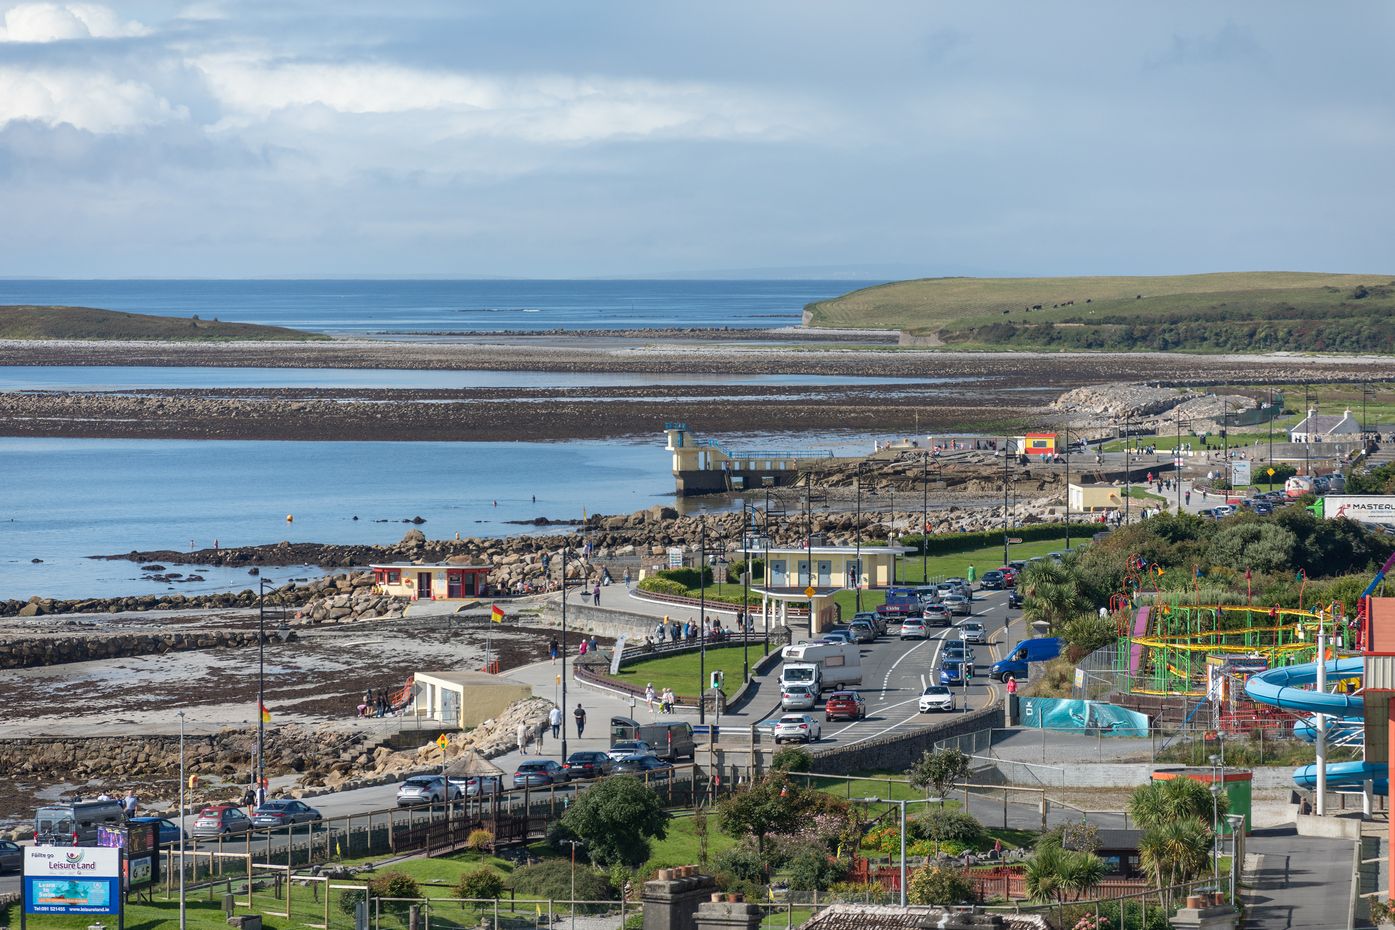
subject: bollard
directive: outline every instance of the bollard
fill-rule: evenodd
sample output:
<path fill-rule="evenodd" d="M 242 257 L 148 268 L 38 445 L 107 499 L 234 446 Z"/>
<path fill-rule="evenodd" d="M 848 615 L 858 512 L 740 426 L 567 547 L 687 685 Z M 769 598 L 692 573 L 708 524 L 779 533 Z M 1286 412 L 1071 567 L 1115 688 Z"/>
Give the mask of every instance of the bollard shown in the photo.
<path fill-rule="evenodd" d="M 420 918 L 418 905 L 410 905 L 408 912 L 408 930 L 420 930 Z"/>

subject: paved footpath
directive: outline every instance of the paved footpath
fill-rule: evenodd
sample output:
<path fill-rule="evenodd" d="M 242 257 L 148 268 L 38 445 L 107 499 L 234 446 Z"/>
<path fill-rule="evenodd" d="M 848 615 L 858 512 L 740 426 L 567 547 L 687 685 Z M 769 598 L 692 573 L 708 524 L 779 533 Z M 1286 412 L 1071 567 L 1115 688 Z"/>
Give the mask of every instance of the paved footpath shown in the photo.
<path fill-rule="evenodd" d="M 1352 879 L 1353 841 L 1299 836 L 1292 825 L 1256 832 L 1246 841 L 1246 852 L 1261 857 L 1259 867 L 1245 896 L 1247 905 L 1244 930 L 1330 930 L 1346 927 Z"/>

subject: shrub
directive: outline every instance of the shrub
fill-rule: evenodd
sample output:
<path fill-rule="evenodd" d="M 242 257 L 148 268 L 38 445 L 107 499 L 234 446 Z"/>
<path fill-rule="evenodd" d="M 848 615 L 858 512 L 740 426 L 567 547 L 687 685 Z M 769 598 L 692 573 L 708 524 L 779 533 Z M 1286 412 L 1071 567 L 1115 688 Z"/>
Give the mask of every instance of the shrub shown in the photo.
<path fill-rule="evenodd" d="M 357 904 L 362 901 L 366 901 L 367 893 L 364 889 L 349 889 L 341 892 L 338 903 L 338 907 L 341 912 L 352 917 L 355 913 Z"/>
<path fill-rule="evenodd" d="M 738 881 L 760 882 L 764 880 L 766 872 L 759 853 L 753 847 L 743 844 L 722 851 L 713 859 L 713 865 L 718 877 Z M 730 882 L 722 881 L 724 887 Z"/>
<path fill-rule="evenodd" d="M 455 895 L 460 898 L 479 899 L 498 899 L 505 890 L 505 884 L 501 875 L 491 868 L 484 867 L 465 872 L 461 875 L 455 887 Z"/>
<path fill-rule="evenodd" d="M 681 585 L 685 590 L 700 587 L 704 582 L 708 585 L 713 584 L 713 573 L 711 567 L 705 567 L 700 575 L 697 569 L 689 568 L 663 569 L 657 573 L 657 577 L 676 582 Z"/>
<path fill-rule="evenodd" d="M 746 571 L 747 565 L 746 561 L 742 560 L 728 563 L 726 582 L 733 584 L 741 584 L 741 574 Z M 751 584 L 759 583 L 764 577 L 764 561 L 760 559 L 752 559 L 750 563 L 751 577 Z"/>
<path fill-rule="evenodd" d="M 479 852 L 487 850 L 493 845 L 494 839 L 492 832 L 486 829 L 477 829 L 470 832 L 466 841 L 466 847 L 471 850 Z"/>
<path fill-rule="evenodd" d="M 789 885 L 790 889 L 806 891 L 826 890 L 829 886 L 843 878 L 846 873 L 846 867 L 838 861 L 830 858 L 824 851 L 805 848 L 797 853 L 791 860 L 788 867 Z"/>
<path fill-rule="evenodd" d="M 1100 617 L 1096 612 L 1086 612 L 1065 621 L 1056 632 L 1066 644 L 1068 656 L 1076 661 L 1105 645 L 1116 642 L 1118 633 L 1114 619 L 1110 617 Z"/>
<path fill-rule="evenodd" d="M 651 576 L 641 580 L 638 584 L 640 590 L 661 594 L 680 596 L 686 595 L 687 589 L 684 585 L 667 578 Z"/>
<path fill-rule="evenodd" d="M 514 871 L 508 881 L 510 887 L 518 896 L 547 899 L 569 900 L 571 896 L 572 866 L 568 860 L 557 859 L 523 866 Z M 575 868 L 575 887 L 577 900 L 615 900 L 616 891 L 607 875 L 591 867 L 578 864 Z M 602 905 L 578 906 L 578 913 L 603 910 Z"/>
<path fill-rule="evenodd" d="M 915 871 L 908 880 L 907 895 L 909 903 L 923 905 L 956 905 L 974 903 L 975 895 L 972 883 L 963 872 L 945 867 L 927 865 Z"/>
<path fill-rule="evenodd" d="M 794 746 L 786 746 L 776 751 L 771 758 L 771 768 L 778 771 L 795 772 L 807 772 L 812 768 L 813 760 L 812 754 L 806 748 Z"/>
<path fill-rule="evenodd" d="M 995 544 L 1000 545 L 1003 537 L 1000 529 L 962 533 L 934 534 L 924 537 L 918 534 L 910 534 L 900 538 L 900 545 L 914 548 L 917 555 L 921 553 L 923 539 L 926 553 L 930 555 L 943 555 L 974 550 Z M 1029 541 L 1057 538 L 1065 534 L 1065 523 L 1040 523 L 1012 528 L 1013 537 Z M 1074 523 L 1070 525 L 1073 542 L 1076 538 L 1087 539 L 1100 530 L 1098 524 Z"/>
<path fill-rule="evenodd" d="M 953 842 L 968 847 L 976 846 L 984 836 L 983 826 L 972 815 L 960 810 L 949 808 L 931 808 L 911 821 L 910 829 L 915 837 L 942 843 Z"/>
<path fill-rule="evenodd" d="M 407 874 L 397 871 L 389 871 L 375 876 L 368 881 L 368 891 L 371 896 L 385 898 L 419 898 L 423 895 L 416 880 Z"/>

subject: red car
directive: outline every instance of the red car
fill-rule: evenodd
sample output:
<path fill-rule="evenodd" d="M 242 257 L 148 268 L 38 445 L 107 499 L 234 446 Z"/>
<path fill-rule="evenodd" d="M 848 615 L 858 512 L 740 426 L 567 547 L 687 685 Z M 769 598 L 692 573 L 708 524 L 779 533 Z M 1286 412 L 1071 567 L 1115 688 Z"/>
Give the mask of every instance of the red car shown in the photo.
<path fill-rule="evenodd" d="M 825 719 L 829 721 L 840 719 L 858 720 L 865 719 L 867 712 L 865 702 L 857 692 L 841 691 L 832 693 L 827 697 L 825 705 Z"/>
<path fill-rule="evenodd" d="M 1004 582 L 1004 587 L 1009 588 L 1015 587 L 1015 584 L 1018 574 L 1016 570 L 1009 566 L 1004 566 L 997 569 L 1003 576 Z"/>

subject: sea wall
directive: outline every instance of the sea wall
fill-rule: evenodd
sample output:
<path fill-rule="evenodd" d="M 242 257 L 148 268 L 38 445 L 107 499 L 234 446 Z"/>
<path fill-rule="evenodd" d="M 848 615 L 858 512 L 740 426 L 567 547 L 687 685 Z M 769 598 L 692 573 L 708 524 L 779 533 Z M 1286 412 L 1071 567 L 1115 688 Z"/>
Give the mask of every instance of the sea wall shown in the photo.
<path fill-rule="evenodd" d="M 0 670 L 132 657 L 170 652 L 243 647 L 257 644 L 257 631 L 217 629 L 181 632 L 114 634 L 94 634 L 83 636 L 54 635 L 14 638 L 0 642 Z M 281 637 L 268 633 L 267 643 L 277 645 L 282 642 Z M 285 641 L 295 641 L 296 633 L 289 632 Z"/>

